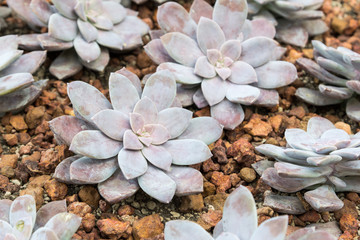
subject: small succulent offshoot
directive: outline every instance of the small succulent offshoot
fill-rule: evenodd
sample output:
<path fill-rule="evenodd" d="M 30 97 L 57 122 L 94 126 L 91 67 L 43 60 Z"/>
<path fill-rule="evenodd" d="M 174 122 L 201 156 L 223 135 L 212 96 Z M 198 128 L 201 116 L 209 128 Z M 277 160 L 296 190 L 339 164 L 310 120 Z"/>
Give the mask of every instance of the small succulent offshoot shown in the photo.
<path fill-rule="evenodd" d="M 271 22 L 264 19 L 258 19 L 251 21 L 247 20 L 247 0 L 217 0 L 213 9 L 205 0 L 194 0 L 189 13 L 179 4 L 175 2 L 167 2 L 159 7 L 157 15 L 160 31 L 151 32 L 152 40 L 145 47 L 145 51 L 158 66 L 157 71 L 166 69 L 171 71 L 178 84 L 178 97 L 184 107 L 195 103 L 200 109 L 210 104 L 211 116 L 218 120 L 227 129 L 234 129 L 244 120 L 244 113 L 241 105 L 257 105 L 270 107 L 278 105 L 279 97 L 275 89 L 292 83 L 297 77 L 297 72 L 295 66 L 289 62 L 279 61 L 285 50 L 276 42 L 272 39 L 275 35 L 275 29 Z"/>
<path fill-rule="evenodd" d="M 305 88 L 299 88 L 296 92 L 296 96 L 308 103 L 317 106 L 323 106 L 337 104 L 347 100 L 346 109 L 347 114 L 352 120 L 360 121 L 360 102 L 355 98 L 360 92 L 360 54 L 343 47 L 334 48 L 328 47 L 319 41 L 313 39 L 312 43 L 314 48 L 314 57 L 316 62 L 306 58 L 301 58 L 296 61 L 305 71 L 324 82 L 324 84 L 320 84 L 317 90 Z"/>
<path fill-rule="evenodd" d="M 18 49 L 18 37 L 15 35 L 9 35 L 0 37 L 0 82 L 0 116 L 8 112 L 13 112 L 20 111 L 33 101 L 40 95 L 41 91 L 47 84 L 47 80 L 43 80 L 35 81 L 32 74 L 42 65 L 46 58 L 46 51 L 33 51 L 23 55 L 23 51 Z"/>
<path fill-rule="evenodd" d="M 203 178 L 201 173 L 193 168 L 186 166 L 199 163 L 209 159 L 212 155 L 207 145 L 217 140 L 222 135 L 222 126 L 214 119 L 210 117 L 200 117 L 192 119 L 192 112 L 181 107 L 176 97 L 176 83 L 171 73 L 167 70 L 159 71 L 153 74 L 147 81 L 142 92 L 140 82 L 137 76 L 125 69 L 110 74 L 109 89 L 111 103 L 94 87 L 86 83 L 79 81 L 68 83 L 68 94 L 74 109 L 76 117 L 68 116 L 62 116 L 51 121 L 50 126 L 58 142 L 70 145 L 70 150 L 79 155 L 64 160 L 56 169 L 54 177 L 63 182 L 79 184 L 98 184 L 99 193 L 110 203 L 114 203 L 133 195 L 140 188 L 153 198 L 166 203 L 170 202 L 175 194 L 179 196 L 203 192 Z"/>
<path fill-rule="evenodd" d="M 319 117 L 313 117 L 308 122 L 307 131 L 295 128 L 285 130 L 285 136 L 287 143 L 287 147 L 281 147 L 269 144 L 265 144 L 255 147 L 257 151 L 278 161 L 274 166 L 265 170 L 261 177 L 265 183 L 280 191 L 290 193 L 299 191 L 303 189 L 311 189 L 304 194 L 305 199 L 315 210 L 320 212 L 327 211 L 334 211 L 343 208 L 343 202 L 337 196 L 335 192 L 351 191 L 360 193 L 360 187 L 359 183 L 360 179 L 360 134 L 350 135 L 341 129 L 337 129 L 330 121 L 325 118 Z"/>
<path fill-rule="evenodd" d="M 328 27 L 322 19 L 324 15 L 323 11 L 319 10 L 323 4 L 323 0 L 309 0 L 305 1 L 301 0 L 249 0 L 249 14 L 252 19 L 267 19 L 273 23 L 276 27 L 276 34 L 275 38 L 281 42 L 301 47 L 305 47 L 309 37 L 321 34 L 328 31 Z"/>
<path fill-rule="evenodd" d="M 18 197 L 13 201 L 5 199 L 0 201 L 0 239 L 9 240 L 70 240 L 81 224 L 81 218 L 74 214 L 68 213 L 67 212 L 66 200 L 56 201 L 51 202 L 43 206 L 36 213 L 36 205 L 33 196 L 29 195 L 24 195 L 19 197 Z"/>
<path fill-rule="evenodd" d="M 288 224 L 288 215 L 274 217 L 265 221 L 258 227 L 257 211 L 254 198 L 249 190 L 245 186 L 240 186 L 231 193 L 226 200 L 223 210 L 223 216 L 221 221 L 215 226 L 213 236 L 212 236 L 199 225 L 193 222 L 185 220 L 174 220 L 166 223 L 164 232 L 165 236 L 165 240 L 187 240 L 189 239 L 204 240 L 284 240 L 286 235 Z M 309 227 L 298 230 L 289 235 L 286 239 L 289 240 L 305 240 L 312 239 L 333 240 L 337 239 L 334 236 L 324 231 L 316 231 L 314 227 Z"/>
<path fill-rule="evenodd" d="M 63 51 L 53 62 L 49 69 L 51 74 L 59 79 L 63 79 L 74 75 L 81 70 L 83 66 L 92 70 L 99 71 L 103 71 L 109 61 L 109 50 L 120 51 L 131 50 L 142 45 L 142 36 L 148 33 L 149 29 L 148 25 L 136 16 L 137 12 L 125 8 L 117 1 L 89 0 L 52 0 L 53 5 L 49 4 L 47 0 L 10 0 L 6 2 L 18 16 L 23 19 L 36 30 L 42 27 L 48 27 L 48 32 L 41 34 L 29 34 L 20 36 L 21 40 L 20 47 L 26 50 L 43 49 L 50 51 Z"/>

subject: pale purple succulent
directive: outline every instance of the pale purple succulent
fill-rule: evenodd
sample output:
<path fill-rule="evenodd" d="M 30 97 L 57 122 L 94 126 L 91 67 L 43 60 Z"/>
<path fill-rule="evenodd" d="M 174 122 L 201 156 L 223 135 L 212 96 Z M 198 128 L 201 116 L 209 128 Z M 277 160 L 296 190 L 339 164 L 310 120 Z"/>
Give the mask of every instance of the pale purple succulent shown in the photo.
<path fill-rule="evenodd" d="M 33 196 L 29 195 L 24 195 L 19 197 L 18 197 L 13 201 L 5 199 L 0 201 L 0 239 L 9 240 L 70 240 L 81 224 L 81 218 L 74 214 L 68 213 L 67 212 L 66 200 L 56 201 L 51 202 L 43 206 L 36 213 L 36 205 Z"/>
<path fill-rule="evenodd" d="M 211 111 L 211 116 L 218 120 L 227 129 L 233 129 L 243 121 L 244 113 L 241 104 L 246 105 L 277 106 L 279 99 L 277 91 L 273 89 L 290 84 L 297 78 L 297 71 L 293 64 L 283 61 L 278 61 L 284 52 L 283 48 L 279 47 L 278 43 L 272 39 L 275 35 L 275 28 L 269 21 L 262 19 L 252 21 L 246 20 L 247 12 L 247 5 L 246 0 L 218 0 L 213 8 L 203 0 L 194 0 L 189 13 L 180 5 L 174 2 L 168 2 L 160 6 L 157 15 L 158 22 L 162 30 L 151 33 L 153 39 L 145 47 L 145 51 L 153 61 L 159 65 L 157 70 L 167 69 L 172 72 L 178 84 L 178 96 L 183 106 L 188 106 L 194 103 L 200 108 L 210 105 Z"/>
<path fill-rule="evenodd" d="M 305 47 L 309 37 L 321 34 L 328 31 L 328 27 L 322 19 L 324 15 L 323 11 L 319 10 L 323 4 L 323 0 L 308 0 L 304 1 L 300 0 L 251 0 L 248 2 L 249 6 L 249 16 L 253 19 L 266 19 L 272 22 L 276 27 L 276 34 L 275 38 L 281 42 L 291 44 L 296 46 Z"/>
<path fill-rule="evenodd" d="M 350 135 L 341 129 L 337 129 L 329 120 L 321 117 L 314 117 L 309 120 L 307 127 L 307 131 L 295 128 L 285 130 L 285 136 L 288 147 L 281 147 L 269 144 L 260 145 L 255 149 L 265 155 L 273 158 L 278 161 L 274 166 L 267 169 L 263 172 L 262 177 L 265 183 L 280 191 L 289 193 L 299 191 L 303 189 L 315 189 L 304 193 L 305 200 L 317 211 L 332 211 L 337 210 L 343 207 L 343 203 L 334 192 L 352 191 L 360 193 L 359 180 L 360 182 L 360 134 Z"/>
<path fill-rule="evenodd" d="M 297 63 L 306 71 L 325 83 L 318 86 L 318 90 L 303 88 L 297 89 L 296 96 L 308 103 L 317 106 L 323 106 L 337 104 L 347 100 L 346 111 L 347 115 L 353 120 L 360 121 L 360 102 L 355 98 L 360 92 L 360 54 L 343 47 L 339 47 L 336 49 L 328 47 L 319 41 L 313 40 L 315 62 L 309 59 L 303 58 L 298 59 Z"/>
<path fill-rule="evenodd" d="M 288 217 L 287 215 L 275 217 L 265 221 L 258 227 L 258 221 L 255 201 L 250 191 L 245 186 L 240 186 L 229 195 L 225 202 L 222 220 L 216 225 L 212 236 L 199 225 L 193 222 L 184 220 L 178 220 L 170 221 L 166 223 L 164 232 L 165 236 L 165 240 L 188 240 L 190 239 L 203 240 L 284 240 L 286 235 L 288 223 Z M 312 239 L 333 240 L 337 239 L 334 236 L 324 231 L 315 231 L 314 227 L 305 228 L 295 231 L 286 238 L 288 240 L 303 240 Z"/>
<path fill-rule="evenodd" d="M 23 51 L 18 49 L 18 37 L 15 35 L 8 35 L 6 36 L 0 37 L 0 101 L 0 116 L 7 112 L 15 112 L 24 108 L 33 101 L 40 95 L 42 89 L 46 86 L 47 80 L 34 81 L 33 75 L 46 59 L 46 51 L 35 51 L 22 55 Z"/>
<path fill-rule="evenodd" d="M 134 194 L 140 188 L 149 195 L 162 202 L 169 203 L 175 194 L 179 196 L 202 192 L 203 186 L 203 178 L 200 172 L 192 168 L 185 166 L 199 163 L 209 159 L 212 155 L 207 145 L 217 140 L 222 135 L 222 127 L 215 119 L 208 117 L 201 117 L 192 119 L 192 112 L 177 106 L 176 91 L 176 83 L 170 72 L 166 70 L 155 73 L 147 81 L 142 92 L 140 82 L 136 75 L 124 69 L 110 75 L 109 88 L 111 103 L 95 88 L 88 84 L 80 81 L 68 83 L 68 94 L 77 117 L 63 116 L 50 121 L 50 126 L 58 142 L 70 145 L 70 150 L 82 156 L 71 157 L 63 161 L 57 168 L 54 175 L 59 181 L 83 184 L 93 184 L 97 183 L 100 194 L 108 201 L 112 203 L 117 202 Z"/>
<path fill-rule="evenodd" d="M 148 33 L 149 29 L 148 25 L 137 17 L 137 13 L 131 10 L 124 8 L 118 1 L 88 0 L 53 0 L 51 5 L 45 0 L 10 0 L 6 2 L 13 10 L 31 26 L 35 27 L 48 27 L 48 33 L 40 34 L 30 34 L 21 36 L 21 42 L 20 47 L 27 50 L 40 49 L 44 49 L 50 51 L 57 51 L 64 50 L 53 62 L 50 67 L 50 73 L 59 79 L 66 78 L 75 74 L 81 70 L 83 66 L 96 71 L 103 71 L 110 59 L 108 49 L 116 51 L 123 51 L 133 49 L 142 45 L 142 36 Z"/>

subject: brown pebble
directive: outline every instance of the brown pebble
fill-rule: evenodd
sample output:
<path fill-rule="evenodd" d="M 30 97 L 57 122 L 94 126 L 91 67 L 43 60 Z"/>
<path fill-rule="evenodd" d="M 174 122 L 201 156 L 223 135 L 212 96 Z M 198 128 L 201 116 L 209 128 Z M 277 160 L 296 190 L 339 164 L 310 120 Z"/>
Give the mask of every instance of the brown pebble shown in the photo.
<path fill-rule="evenodd" d="M 85 186 L 79 191 L 78 195 L 81 201 L 85 202 L 93 208 L 95 209 L 98 208 L 98 204 L 100 199 L 100 195 L 95 187 L 91 186 Z"/>
<path fill-rule="evenodd" d="M 60 200 L 64 199 L 67 193 L 68 189 L 67 185 L 63 183 L 61 183 L 54 179 L 53 179 L 46 181 L 44 188 L 45 186 L 45 189 L 50 198 L 54 201 L 56 200 Z"/>
<path fill-rule="evenodd" d="M 17 134 L 3 134 L 3 137 L 5 141 L 6 141 L 9 146 L 13 146 L 18 144 L 18 139 L 16 135 Z"/>
<path fill-rule="evenodd" d="M 240 174 L 239 174 L 241 178 L 245 181 L 249 183 L 255 180 L 256 178 L 256 173 L 254 169 L 246 167 L 245 167 L 240 170 Z"/>
<path fill-rule="evenodd" d="M 204 208 L 204 204 L 203 197 L 201 194 L 197 194 L 195 195 L 191 195 L 185 196 L 181 198 L 181 204 L 179 209 L 181 212 L 185 212 L 191 210 L 199 212 L 200 211 Z"/>
<path fill-rule="evenodd" d="M 0 169 L 6 166 L 8 166 L 12 168 L 16 168 L 18 160 L 18 156 L 15 154 L 3 154 L 2 156 L 1 154 L 0 165 Z"/>
<path fill-rule="evenodd" d="M 10 124 L 18 131 L 20 131 L 28 129 L 27 123 L 26 125 L 24 118 L 22 117 L 24 116 L 19 115 L 15 115 L 10 117 Z"/>
<path fill-rule="evenodd" d="M 146 216 L 139 220 L 134 222 L 133 227 L 133 235 L 135 239 L 136 240 L 144 239 L 145 238 L 149 238 L 153 237 L 162 233 L 164 229 L 164 225 L 161 221 L 160 216 L 157 214 L 152 214 L 154 215 Z"/>
<path fill-rule="evenodd" d="M 124 205 L 120 207 L 119 206 L 118 212 L 117 210 L 119 216 L 128 215 L 133 215 L 135 211 L 135 209 L 129 205 Z"/>
<path fill-rule="evenodd" d="M 320 214 L 318 213 L 314 210 L 311 210 L 301 215 L 299 215 L 299 219 L 303 221 L 304 222 L 316 223 L 317 222 L 320 220 Z"/>
<path fill-rule="evenodd" d="M 257 118 L 253 118 L 243 127 L 245 131 L 252 135 L 253 136 L 263 137 L 267 137 L 272 130 L 272 129 L 271 125 L 267 122 L 263 121 L 262 120 Z"/>

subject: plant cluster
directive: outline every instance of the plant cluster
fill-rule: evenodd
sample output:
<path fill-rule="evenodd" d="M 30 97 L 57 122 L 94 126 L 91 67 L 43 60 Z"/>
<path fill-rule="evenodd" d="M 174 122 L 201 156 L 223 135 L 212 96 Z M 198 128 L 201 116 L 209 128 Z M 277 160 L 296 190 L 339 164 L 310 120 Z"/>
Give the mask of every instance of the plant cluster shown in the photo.
<path fill-rule="evenodd" d="M 254 199 L 250 191 L 245 186 L 241 186 L 236 189 L 227 197 L 223 210 L 223 216 L 221 221 L 215 226 L 213 236 L 212 236 L 199 225 L 191 221 L 179 220 L 170 221 L 166 223 L 164 232 L 165 236 L 165 240 L 186 240 L 190 239 L 203 240 L 273 240 L 284 240 L 287 231 L 288 221 L 288 216 L 278 216 L 265 221 L 258 227 L 258 223 L 256 207 Z M 333 240 L 337 239 L 334 236 L 324 231 L 315 231 L 314 227 L 297 230 L 290 235 L 285 239 L 290 240 L 303 240 L 312 239 Z"/>
<path fill-rule="evenodd" d="M 142 36 L 148 33 L 149 27 L 137 17 L 137 13 L 126 9 L 118 2 L 114 1 L 92 0 L 54 0 L 52 6 L 45 0 L 9 0 L 7 2 L 11 9 L 29 24 L 32 28 L 37 29 L 44 27 L 48 27 L 48 32 L 43 34 L 30 34 L 21 36 L 21 48 L 28 50 L 43 49 L 50 51 L 63 51 L 53 62 L 50 67 L 50 73 L 59 79 L 66 78 L 75 74 L 81 70 L 83 66 L 96 71 L 103 71 L 110 59 L 108 49 L 119 51 L 131 50 L 142 45 Z"/>
<path fill-rule="evenodd" d="M 24 195 L 19 197 L 18 197 L 13 201 L 5 199 L 0 201 L 0 239 L 9 240 L 70 240 L 81 224 L 81 218 L 74 214 L 68 213 L 67 212 L 66 200 L 56 201 L 51 202 L 43 206 L 36 213 L 36 205 L 33 196 L 29 195 Z"/>
<path fill-rule="evenodd" d="M 132 195 L 140 188 L 149 195 L 162 202 L 169 203 L 175 194 L 179 196 L 202 192 L 203 188 L 203 180 L 202 175 L 199 171 L 185 166 L 199 163 L 209 159 L 212 155 L 207 145 L 217 140 L 222 135 L 222 127 L 215 119 L 208 117 L 199 117 L 192 120 L 192 112 L 180 107 L 176 98 L 176 82 L 168 70 L 159 71 L 151 76 L 147 81 L 142 92 L 140 82 L 136 75 L 123 69 L 110 75 L 109 88 L 111 103 L 94 87 L 86 83 L 79 81 L 68 83 L 68 94 L 74 109 L 76 117 L 64 116 L 55 119 L 50 122 L 50 126 L 58 142 L 70 145 L 70 150 L 81 156 L 70 157 L 62 162 L 56 169 L 54 177 L 61 181 L 69 183 L 98 184 L 99 193 L 108 201 L 112 203 L 117 202 Z"/>
<path fill-rule="evenodd" d="M 306 1 L 296 0 L 249 0 L 249 14 L 252 19 L 257 19 L 262 18 L 270 20 L 276 27 L 276 37 L 279 41 L 297 46 L 304 47 L 308 40 L 308 37 L 318 35 L 325 32 L 329 29 L 326 24 L 322 19 L 324 15 L 323 11 L 319 10 L 323 4 L 323 0 L 310 0 Z"/>
<path fill-rule="evenodd" d="M 265 170 L 261 177 L 270 186 L 280 191 L 290 193 L 299 191 L 303 189 L 311 189 L 304 194 L 305 199 L 316 211 L 332 211 L 337 210 L 343 207 L 343 203 L 337 196 L 335 192 L 341 192 L 345 191 L 360 192 L 359 184 L 360 162 L 359 158 L 360 154 L 360 134 L 350 135 L 341 129 L 337 129 L 329 120 L 321 117 L 313 117 L 308 122 L 307 131 L 295 128 L 285 130 L 285 136 L 288 147 L 281 147 L 269 144 L 265 144 L 255 147 L 257 151 L 278 161 L 274 166 Z"/>
<path fill-rule="evenodd" d="M 18 37 L 15 35 L 8 35 L 6 36 L 0 37 L 0 60 L 0 116 L 7 112 L 18 111 L 24 108 L 33 101 L 40 95 L 42 89 L 46 86 L 47 80 L 34 81 L 33 75 L 46 59 L 46 51 L 34 51 L 23 55 L 23 51 L 18 49 Z"/>
<path fill-rule="evenodd" d="M 170 70 L 178 83 L 178 96 L 183 106 L 188 106 L 194 103 L 200 108 L 210 105 L 211 116 L 218 120 L 226 129 L 233 129 L 243 121 L 244 113 L 241 105 L 277 106 L 279 97 L 277 91 L 273 89 L 290 84 L 297 78 L 297 72 L 295 66 L 289 62 L 279 61 L 284 51 L 273 38 L 275 34 L 275 29 L 271 22 L 264 19 L 259 19 L 251 21 L 246 20 L 247 12 L 247 0 L 236 0 L 232 1 L 218 0 L 213 8 L 203 0 L 194 0 L 189 13 L 180 4 L 173 2 L 168 2 L 160 6 L 157 15 L 157 19 L 162 31 L 152 32 L 152 40 L 145 46 L 145 50 L 151 59 L 159 65 L 157 70 Z"/>
<path fill-rule="evenodd" d="M 347 100 L 346 111 L 347 115 L 353 120 L 360 121 L 360 103 L 355 96 L 360 93 L 360 54 L 343 47 L 339 47 L 336 49 L 328 47 L 319 41 L 313 40 L 312 43 L 314 47 L 314 57 L 316 62 L 306 58 L 301 58 L 296 61 L 305 71 L 324 82 L 324 84 L 320 84 L 317 90 L 305 88 L 299 88 L 296 93 L 296 96 L 308 103 L 317 106 L 323 106 L 337 104 Z"/>

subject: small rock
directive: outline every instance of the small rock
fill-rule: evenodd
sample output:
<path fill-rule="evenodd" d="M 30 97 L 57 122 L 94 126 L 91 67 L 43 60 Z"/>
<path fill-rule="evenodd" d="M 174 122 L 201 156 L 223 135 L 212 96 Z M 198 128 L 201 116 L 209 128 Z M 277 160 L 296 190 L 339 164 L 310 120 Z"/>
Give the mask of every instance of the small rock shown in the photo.
<path fill-rule="evenodd" d="M 123 222 L 118 220 L 108 219 L 101 219 L 103 220 L 98 220 L 96 224 L 100 231 L 102 233 L 106 235 L 111 238 L 119 239 L 124 236 L 124 237 L 127 236 L 126 230 L 130 227 L 130 223 L 128 222 Z"/>
<path fill-rule="evenodd" d="M 149 210 L 155 210 L 156 206 L 156 203 L 152 201 L 149 201 L 149 203 L 148 201 L 146 205 Z"/>
<path fill-rule="evenodd" d="M 252 136 L 263 137 L 267 137 L 272 130 L 272 128 L 270 124 L 258 118 L 253 118 L 243 127 L 245 131 L 252 135 Z"/>
<path fill-rule="evenodd" d="M 297 106 L 299 107 L 296 107 L 290 110 L 289 113 L 290 116 L 296 116 L 297 118 L 302 119 L 306 114 L 305 109 L 301 106 Z"/>
<path fill-rule="evenodd" d="M 304 222 L 316 223 L 317 222 L 320 220 L 320 214 L 318 213 L 314 210 L 311 210 L 299 216 L 299 219 L 303 221 Z"/>
<path fill-rule="evenodd" d="M 354 240 L 354 238 L 352 234 L 350 232 L 346 231 L 339 237 L 339 239 L 337 240 Z"/>
<path fill-rule="evenodd" d="M 44 202 L 43 195 L 44 191 L 43 188 L 37 187 L 29 187 L 25 189 L 20 191 L 20 196 L 25 195 L 32 195 L 34 197 L 36 204 L 37 211 L 40 208 Z"/>
<path fill-rule="evenodd" d="M 119 216 L 128 215 L 133 215 L 135 211 L 134 208 L 129 205 L 122 205 L 124 206 L 119 207 L 118 211 L 116 212 L 118 212 Z"/>
<path fill-rule="evenodd" d="M 48 180 L 45 184 L 45 189 L 50 198 L 54 201 L 56 200 L 60 200 L 64 199 L 67 193 L 68 189 L 66 184 L 58 182 L 57 180 L 53 179 L 52 180 Z"/>
<path fill-rule="evenodd" d="M 340 226 L 340 229 L 345 232 L 346 231 L 347 231 L 352 235 L 355 237 L 357 234 L 358 229 L 359 227 L 359 223 L 356 218 L 352 215 L 348 214 L 344 214 L 341 218 L 339 222 Z"/>
<path fill-rule="evenodd" d="M 5 176 L 1 175 L 0 176 L 0 190 L 4 190 L 9 183 L 9 178 Z"/>
<path fill-rule="evenodd" d="M 139 240 L 141 239 L 154 237 L 162 233 L 164 229 L 164 225 L 161 221 L 160 216 L 157 214 L 152 214 L 154 215 L 147 216 L 139 220 L 134 222 L 133 227 L 133 235 L 135 239 L 135 240 Z"/>
<path fill-rule="evenodd" d="M 350 135 L 352 134 L 351 127 L 350 125 L 343 122 L 337 122 L 333 125 L 337 128 L 343 130 L 349 134 Z"/>
<path fill-rule="evenodd" d="M 249 183 L 255 180 L 256 178 L 256 174 L 254 169 L 246 167 L 245 167 L 241 169 L 239 175 L 240 173 L 240 177 L 245 181 Z"/>
<path fill-rule="evenodd" d="M 40 107 L 35 107 L 31 109 L 30 109 L 26 115 L 25 120 L 27 124 L 30 129 L 34 129 L 39 123 L 40 125 L 41 120 L 45 113 L 45 109 L 46 110 L 44 106 L 38 106 Z"/>
<path fill-rule="evenodd" d="M 100 195 L 97 190 L 97 189 L 92 186 L 85 186 L 79 191 L 78 195 L 81 201 L 85 202 L 93 208 L 96 209 L 98 208 L 98 204 L 100 199 Z"/>
<path fill-rule="evenodd" d="M 84 217 L 87 213 L 91 213 L 92 211 L 91 207 L 87 204 L 83 202 L 72 202 L 68 207 L 68 212 L 71 213 L 78 215 L 80 217 Z"/>
<path fill-rule="evenodd" d="M 346 198 L 353 202 L 357 203 L 355 204 L 360 204 L 360 198 L 358 194 L 354 192 L 349 192 L 351 193 L 346 194 Z"/>
<path fill-rule="evenodd" d="M 29 187 L 42 187 L 40 188 L 44 187 L 45 183 L 52 178 L 50 177 L 52 176 L 46 175 L 39 175 L 41 176 L 31 177 L 29 180 L 28 188 Z"/>
<path fill-rule="evenodd" d="M 277 116 L 273 116 L 269 118 L 269 121 L 271 125 L 275 132 L 279 132 L 279 130 L 281 126 L 283 121 L 283 117 L 280 115 L 275 115 Z"/>
<path fill-rule="evenodd" d="M 268 168 L 273 167 L 275 163 L 275 161 L 270 161 L 266 159 L 267 160 L 262 160 L 255 163 L 251 165 L 257 173 L 261 176 L 262 176 L 263 172 Z"/>
<path fill-rule="evenodd" d="M 205 181 L 203 187 L 204 190 L 202 194 L 204 198 L 205 197 L 206 197 L 210 195 L 214 195 L 216 191 L 216 189 L 215 185 L 207 181 Z"/>
<path fill-rule="evenodd" d="M 343 202 L 344 202 L 344 206 L 340 210 L 334 211 L 334 217 L 339 221 L 342 216 L 345 215 L 351 215 L 355 218 L 359 217 L 358 216 L 358 212 L 355 203 L 347 199 L 344 199 Z"/>
<path fill-rule="evenodd" d="M 17 134 L 4 134 L 2 135 L 4 139 L 9 146 L 13 146 L 18 144 L 18 139 L 16 135 Z"/>
<path fill-rule="evenodd" d="M 29 134 L 25 132 L 22 132 L 18 134 L 18 139 L 20 144 L 28 144 L 26 143 L 30 142 L 31 138 Z"/>
<path fill-rule="evenodd" d="M 276 211 L 281 213 L 290 214 L 295 214 L 293 215 L 302 214 L 306 212 L 300 200 L 296 197 L 290 196 L 286 196 L 271 194 L 266 194 L 265 197 L 264 202 L 264 206 L 266 206 L 270 207 Z"/>
<path fill-rule="evenodd" d="M 230 176 L 226 175 L 225 176 L 222 172 L 214 171 L 211 177 L 211 179 L 210 181 L 217 186 L 217 192 L 224 192 L 230 188 L 231 187 L 231 183 Z"/>
<path fill-rule="evenodd" d="M 3 166 L 5 167 L 0 167 L 0 174 L 5 176 L 9 178 L 10 178 L 14 177 L 15 173 L 15 172 L 13 168 L 8 166 Z"/>
<path fill-rule="evenodd" d="M 28 127 L 24 120 L 23 116 L 19 115 L 15 115 L 10 117 L 10 124 L 18 131 L 20 131 L 28 129 Z"/>
<path fill-rule="evenodd" d="M 1 155 L 0 164 L 0 169 L 6 166 L 8 166 L 14 169 L 15 168 L 16 168 L 18 160 L 18 158 L 17 154 L 9 154 L 5 155 Z"/>
<path fill-rule="evenodd" d="M 232 157 L 236 157 L 240 155 L 249 154 L 254 153 L 254 148 L 250 142 L 246 139 L 244 138 L 240 138 L 232 144 L 231 145 L 227 150 L 227 154 Z"/>
<path fill-rule="evenodd" d="M 218 210 L 209 210 L 208 212 L 201 215 L 197 222 L 200 226 L 202 226 L 205 230 L 209 230 L 213 227 L 221 220 L 222 216 L 222 212 Z"/>
<path fill-rule="evenodd" d="M 182 212 L 187 212 L 185 211 L 193 210 L 198 212 L 202 210 L 204 208 L 204 204 L 203 197 L 201 194 L 197 194 L 195 195 L 191 195 L 185 196 L 181 198 L 181 205 L 179 209 Z"/>
<path fill-rule="evenodd" d="M 87 213 L 82 219 L 82 227 L 83 227 L 85 231 L 89 233 L 94 228 L 95 224 L 95 215 L 90 213 Z"/>
<path fill-rule="evenodd" d="M 348 22 L 346 20 L 338 18 L 339 17 L 334 17 L 331 23 L 331 28 L 336 32 L 340 34 L 342 34 L 345 29 L 347 28 L 348 24 Z"/>
<path fill-rule="evenodd" d="M 218 210 L 223 211 L 223 207 L 225 203 L 226 197 L 227 199 L 228 194 L 224 193 L 216 193 L 218 194 L 208 196 L 204 198 L 204 202 L 206 205 L 210 205 L 214 207 L 215 210 Z"/>

